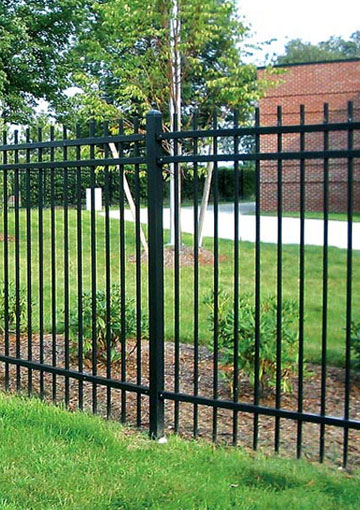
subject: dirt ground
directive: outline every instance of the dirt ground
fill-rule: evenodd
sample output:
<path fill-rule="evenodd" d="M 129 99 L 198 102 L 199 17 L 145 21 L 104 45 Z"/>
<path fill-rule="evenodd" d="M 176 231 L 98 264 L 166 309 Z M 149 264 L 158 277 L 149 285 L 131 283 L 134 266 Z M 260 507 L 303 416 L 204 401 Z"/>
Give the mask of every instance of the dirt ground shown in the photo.
<path fill-rule="evenodd" d="M 140 417 L 139 412 L 141 407 L 141 425 L 145 430 L 148 425 L 148 397 L 126 392 L 126 406 L 122 406 L 124 393 L 120 390 L 114 389 L 109 392 L 106 387 L 97 386 L 97 413 L 106 417 L 108 400 L 111 393 L 111 419 L 118 420 L 125 416 L 127 423 L 135 426 Z M 336 367 L 328 367 L 327 378 L 326 414 L 342 418 L 344 414 L 344 370 Z M 316 365 L 307 365 L 307 375 L 304 382 L 303 412 L 320 413 L 321 379 L 321 367 Z M 181 393 L 194 394 L 194 350 L 192 345 L 180 344 L 180 389 Z M 213 354 L 205 347 L 199 347 L 199 395 L 212 398 L 213 374 Z M 326 426 L 325 445 L 326 461 L 340 466 L 342 458 L 344 432 L 340 427 Z M 295 457 L 296 450 L 297 424 L 294 420 L 280 419 L 280 454 Z M 319 456 L 320 425 L 303 423 L 303 456 L 311 460 L 317 460 Z M 274 451 L 275 418 L 259 416 L 259 449 L 267 454 Z M 247 448 L 252 448 L 254 419 L 252 413 L 238 412 L 238 445 Z M 218 443 L 231 444 L 233 431 L 233 410 L 217 409 Z M 183 436 L 189 438 L 193 437 L 194 404 L 182 403 L 179 406 L 179 433 Z M 198 406 L 198 436 L 211 441 L 213 422 L 213 408 L 204 406 Z M 174 391 L 174 363 L 175 349 L 173 343 L 167 342 L 165 348 L 165 391 Z M 136 383 L 137 373 L 137 352 L 135 340 L 128 340 L 127 344 L 126 381 Z M 360 420 L 360 374 L 352 373 L 350 419 Z M 349 467 L 360 466 L 360 431 L 349 430 Z M 298 401 L 297 382 L 294 378 L 292 393 L 282 395 L 281 407 L 290 410 L 297 410 Z M 239 382 L 240 391 L 239 402 L 253 403 L 253 389 L 246 377 L 241 376 Z M 141 348 L 142 368 L 142 385 L 148 385 L 148 342 L 144 340 Z M 166 400 L 165 407 L 166 430 L 168 434 L 174 433 L 174 403 Z M 72 411 L 78 408 L 78 381 L 69 379 L 69 407 Z M 92 412 L 93 387 L 92 383 L 83 383 L 84 411 Z M 47 334 L 44 338 L 44 363 L 52 364 L 52 338 Z M 58 367 L 64 367 L 64 339 L 58 335 L 56 353 Z M 52 395 L 53 375 L 44 373 L 45 391 L 44 399 L 51 401 Z M 57 376 L 56 402 L 64 402 L 65 388 L 64 377 Z M 231 392 L 228 384 L 220 378 L 219 387 L 219 399 L 231 400 Z M 32 370 L 33 395 L 39 395 L 40 381 L 40 373 L 36 370 Z M 273 407 L 275 403 L 274 392 L 268 391 L 261 399 L 261 405 Z M 33 336 L 33 361 L 40 361 L 39 337 Z M 28 369 L 21 367 L 21 390 L 27 393 Z M 16 367 L 10 365 L 10 391 L 16 391 Z M 117 364 L 112 367 L 112 379 L 121 380 L 121 365 Z M 21 353 L 23 358 L 27 360 L 27 338 L 21 338 Z M 0 378 L 4 389 L 5 365 L 0 363 Z M 10 338 L 10 355 L 15 356 L 15 338 Z M 99 362 L 98 375 L 106 376 L 106 367 Z M 77 359 L 71 359 L 71 368 L 77 371 Z M 91 365 L 87 364 L 84 371 L 91 374 Z M 0 353 L 4 354 L 4 343 L 2 339 Z"/>

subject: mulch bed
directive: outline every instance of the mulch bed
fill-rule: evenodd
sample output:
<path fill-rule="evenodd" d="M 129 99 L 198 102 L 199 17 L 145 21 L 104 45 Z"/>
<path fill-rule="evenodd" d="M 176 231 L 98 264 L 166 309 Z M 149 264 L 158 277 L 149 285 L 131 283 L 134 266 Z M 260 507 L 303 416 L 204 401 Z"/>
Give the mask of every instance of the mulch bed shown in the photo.
<path fill-rule="evenodd" d="M 329 366 L 327 374 L 327 415 L 342 417 L 344 413 L 344 370 Z M 308 374 L 304 382 L 303 411 L 311 413 L 320 413 L 321 381 L 321 368 L 317 365 L 307 365 Z M 180 390 L 184 393 L 193 394 L 194 349 L 192 345 L 180 344 Z M 205 347 L 199 347 L 199 395 L 212 398 L 213 372 L 213 360 L 211 352 Z M 341 465 L 344 432 L 341 428 L 326 426 L 326 461 Z M 294 457 L 296 453 L 297 422 L 291 420 L 281 419 L 280 453 Z M 320 425 L 303 423 L 303 455 L 310 460 L 318 460 Z M 272 453 L 274 447 L 275 419 L 271 417 L 259 416 L 259 448 L 266 453 Z M 232 444 L 233 411 L 218 408 L 218 443 Z M 240 412 L 238 416 L 239 429 L 238 438 L 239 446 L 251 448 L 253 439 L 253 414 Z M 213 410 L 209 407 L 199 406 L 199 423 L 198 436 L 205 439 L 212 439 Z M 179 432 L 184 436 L 190 438 L 193 432 L 193 404 L 181 403 L 180 409 Z M 174 343 L 167 342 L 165 348 L 165 390 L 174 391 Z M 360 374 L 352 373 L 350 419 L 360 420 Z M 130 339 L 127 343 L 126 381 L 136 383 L 136 342 Z M 349 431 L 349 467 L 360 466 L 360 431 Z M 127 393 L 126 417 L 128 424 L 136 424 L 137 412 L 137 398 L 135 394 Z M 240 380 L 240 394 L 239 401 L 253 403 L 253 390 L 247 378 L 242 376 Z M 111 417 L 115 420 L 121 420 L 121 390 L 111 389 L 112 404 Z M 284 409 L 297 410 L 297 382 L 294 378 L 294 392 L 283 395 L 281 404 Z M 148 341 L 142 341 L 142 384 L 148 385 Z M 78 409 L 78 380 L 69 380 L 69 409 Z M 98 410 L 98 414 L 106 416 L 107 400 L 107 391 L 105 387 L 97 386 Z M 174 403 L 167 401 L 165 405 L 166 428 L 169 434 L 174 431 Z M 93 388 L 91 383 L 84 383 L 84 410 L 91 412 Z M 52 342 L 50 334 L 44 337 L 44 363 L 51 364 L 52 358 Z M 64 367 L 64 338 L 58 335 L 56 353 L 58 366 Z M 141 402 L 142 425 L 145 429 L 148 425 L 148 398 L 142 395 Z M 226 381 L 219 380 L 219 399 L 231 399 L 230 389 Z M 44 374 L 45 386 L 45 399 L 51 401 L 53 375 Z M 64 378 L 57 375 L 57 402 L 64 402 Z M 266 406 L 274 407 L 275 403 L 274 393 L 270 391 L 262 396 L 261 403 Z M 33 359 L 39 362 L 39 336 L 33 336 Z M 38 371 L 33 370 L 33 393 L 38 396 L 40 376 Z M 21 367 L 21 388 L 27 392 L 28 370 Z M 10 391 L 15 391 L 16 367 L 10 365 Z M 112 378 L 121 380 L 121 366 L 117 364 L 112 367 Z M 27 338 L 21 338 L 21 356 L 27 359 Z M 15 356 L 15 339 L 10 337 L 10 355 Z M 106 367 L 99 363 L 98 375 L 106 376 Z M 0 364 L 0 378 L 4 386 L 4 363 Z M 77 360 L 71 359 L 71 368 L 77 370 Z M 84 371 L 91 373 L 91 368 L 89 364 Z M 1 354 L 5 350 L 1 341 Z"/>
<path fill-rule="evenodd" d="M 181 267 L 192 266 L 194 265 L 194 250 L 192 247 L 182 246 L 179 252 L 179 264 Z M 198 265 L 214 265 L 214 253 L 211 251 L 203 248 L 199 248 L 198 257 Z M 175 251 L 173 247 L 168 247 L 164 249 L 164 267 L 174 268 Z M 146 263 L 148 259 L 146 252 L 143 252 L 141 258 L 141 263 Z M 129 262 L 136 262 L 136 256 L 129 256 Z M 223 255 L 219 255 L 219 261 L 223 261 L 227 258 Z"/>
<path fill-rule="evenodd" d="M 13 242 L 15 239 L 15 237 L 13 236 L 7 236 L 7 241 Z M 0 242 L 4 242 L 5 241 L 5 237 L 4 234 L 0 233 Z"/>

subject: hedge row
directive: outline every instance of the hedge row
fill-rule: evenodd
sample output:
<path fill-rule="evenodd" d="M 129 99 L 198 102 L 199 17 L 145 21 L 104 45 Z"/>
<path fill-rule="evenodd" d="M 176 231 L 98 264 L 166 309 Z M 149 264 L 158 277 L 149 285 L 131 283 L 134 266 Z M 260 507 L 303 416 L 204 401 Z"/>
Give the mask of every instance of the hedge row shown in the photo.
<path fill-rule="evenodd" d="M 64 184 L 64 173 L 62 169 L 54 171 L 52 184 L 51 172 L 42 173 L 42 186 L 40 186 L 39 175 L 37 171 L 32 172 L 29 184 L 26 174 L 21 174 L 20 183 L 21 205 L 25 207 L 29 200 L 31 207 L 37 207 L 39 203 L 39 189 L 42 189 L 43 202 L 45 207 L 50 206 L 52 197 L 52 186 L 55 206 L 60 206 L 64 204 L 65 193 L 69 207 L 77 205 L 77 171 L 72 169 L 68 169 L 68 182 L 66 190 Z M 228 201 L 234 198 L 235 185 L 234 172 L 233 168 L 221 167 L 218 171 L 219 199 Z M 252 199 L 254 193 L 255 181 L 253 167 L 240 167 L 239 174 L 240 197 Z M 189 201 L 193 200 L 194 185 L 192 172 L 184 170 L 182 180 L 182 200 Z M 109 196 L 111 205 L 116 205 L 119 200 L 120 177 L 118 172 L 110 172 Z M 82 169 L 81 180 L 82 200 L 85 201 L 85 190 L 91 186 L 91 177 L 89 169 Z M 140 182 L 140 193 L 141 201 L 145 203 L 147 196 L 147 181 L 145 172 L 141 172 Z M 105 190 L 105 172 L 101 170 L 96 173 L 96 186 Z M 135 193 L 135 173 L 129 170 L 126 174 L 132 192 Z M 169 195 L 168 174 L 164 176 L 165 182 L 163 195 L 164 201 L 168 199 Z M 9 174 L 8 183 L 8 196 L 14 193 L 14 177 Z M 201 198 L 205 179 L 204 173 L 199 176 L 198 193 Z M 30 197 L 28 193 L 28 187 L 30 187 Z"/>

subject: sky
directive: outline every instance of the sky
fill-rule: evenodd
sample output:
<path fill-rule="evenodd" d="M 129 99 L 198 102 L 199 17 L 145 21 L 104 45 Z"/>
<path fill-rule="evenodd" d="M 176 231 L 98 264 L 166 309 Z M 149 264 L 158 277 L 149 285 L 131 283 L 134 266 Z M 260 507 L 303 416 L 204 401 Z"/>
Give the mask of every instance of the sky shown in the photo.
<path fill-rule="evenodd" d="M 360 0 L 238 0 L 240 14 L 244 16 L 247 23 L 250 23 L 254 35 L 250 42 L 256 43 L 276 38 L 277 42 L 273 43 L 264 50 L 257 52 L 255 56 L 255 63 L 262 64 L 266 52 L 282 53 L 287 40 L 298 38 L 315 43 L 326 40 L 333 34 L 347 38 L 354 32 L 360 29 Z"/>

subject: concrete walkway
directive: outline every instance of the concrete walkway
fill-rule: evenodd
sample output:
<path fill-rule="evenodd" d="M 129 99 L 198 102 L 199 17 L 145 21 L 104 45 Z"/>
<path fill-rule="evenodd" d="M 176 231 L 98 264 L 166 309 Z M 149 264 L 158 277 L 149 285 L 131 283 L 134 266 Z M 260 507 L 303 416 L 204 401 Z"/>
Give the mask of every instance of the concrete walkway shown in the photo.
<path fill-rule="evenodd" d="M 240 240 L 254 242 L 256 233 L 255 226 L 255 216 L 251 213 L 254 209 L 254 204 L 241 204 L 239 218 L 239 234 Z M 219 209 L 219 238 L 234 240 L 234 206 L 230 204 L 220 204 Z M 329 225 L 329 246 L 347 249 L 347 222 L 330 220 Z M 323 220 L 317 219 L 305 219 L 305 245 L 323 246 Z M 282 222 L 283 236 L 283 244 L 300 244 L 300 220 L 296 218 L 283 218 Z M 260 224 L 261 241 L 267 243 L 277 243 L 277 218 L 270 216 L 262 216 Z M 181 211 L 182 230 L 186 233 L 193 233 L 194 216 L 192 207 L 184 207 Z M 214 229 L 213 225 L 214 219 L 213 207 L 209 205 L 204 227 L 204 237 L 213 237 Z M 353 223 L 353 249 L 360 250 L 360 223 Z M 170 225 L 170 210 L 166 208 L 163 215 L 164 228 L 168 229 Z M 140 215 L 142 223 L 147 224 L 147 209 L 143 208 Z M 131 211 L 125 210 L 125 220 L 132 221 Z M 119 211 L 110 211 L 110 217 L 119 219 Z"/>

